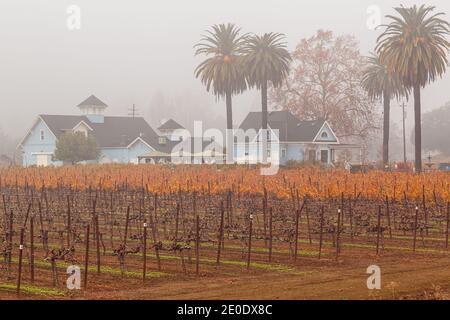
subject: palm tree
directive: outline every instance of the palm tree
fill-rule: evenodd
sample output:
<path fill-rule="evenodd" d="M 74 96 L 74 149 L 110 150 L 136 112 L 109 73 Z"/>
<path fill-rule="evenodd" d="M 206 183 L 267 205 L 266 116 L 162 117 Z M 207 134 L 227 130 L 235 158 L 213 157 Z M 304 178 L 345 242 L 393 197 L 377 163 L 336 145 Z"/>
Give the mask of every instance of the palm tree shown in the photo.
<path fill-rule="evenodd" d="M 386 167 L 389 162 L 389 147 L 390 125 L 390 105 L 391 99 L 395 97 L 398 99 L 402 96 L 408 96 L 409 90 L 401 82 L 400 78 L 395 74 L 389 72 L 386 66 L 382 63 L 377 55 L 373 54 L 367 58 L 367 65 L 364 71 L 362 81 L 362 85 L 372 100 L 382 99 L 384 107 L 383 118 L 383 163 Z"/>
<path fill-rule="evenodd" d="M 262 36 L 254 35 L 248 38 L 244 50 L 247 75 L 247 80 L 250 86 L 254 86 L 261 91 L 262 113 L 263 159 L 264 164 L 267 159 L 267 142 L 268 116 L 268 85 L 270 84 L 274 87 L 279 87 L 282 83 L 289 73 L 289 66 L 292 59 L 286 48 L 286 43 L 284 42 L 285 36 L 279 33 L 267 33 Z"/>
<path fill-rule="evenodd" d="M 225 97 L 226 103 L 227 129 L 226 149 L 227 151 L 227 163 L 233 162 L 233 140 L 232 131 L 233 127 L 232 112 L 232 95 L 241 93 L 247 89 L 247 85 L 245 80 L 242 59 L 242 51 L 247 35 L 240 36 L 241 29 L 232 24 L 221 24 L 213 26 L 195 47 L 196 51 L 195 55 L 205 55 L 209 57 L 199 65 L 195 71 L 195 77 L 200 78 L 209 93 L 211 89 L 218 99 Z"/>
<path fill-rule="evenodd" d="M 419 7 L 415 5 L 411 7 L 399 7 L 394 9 L 400 16 L 387 16 L 391 21 L 377 41 L 376 51 L 380 55 L 380 59 L 387 67 L 390 72 L 398 74 L 405 86 L 413 89 L 415 120 L 415 165 L 417 173 L 422 171 L 422 154 L 421 149 L 422 145 L 421 124 L 421 89 L 445 73 L 448 61 L 446 55 L 450 45 L 446 38 L 450 33 L 450 24 L 441 18 L 445 13 L 433 13 L 435 7 L 423 5 Z"/>

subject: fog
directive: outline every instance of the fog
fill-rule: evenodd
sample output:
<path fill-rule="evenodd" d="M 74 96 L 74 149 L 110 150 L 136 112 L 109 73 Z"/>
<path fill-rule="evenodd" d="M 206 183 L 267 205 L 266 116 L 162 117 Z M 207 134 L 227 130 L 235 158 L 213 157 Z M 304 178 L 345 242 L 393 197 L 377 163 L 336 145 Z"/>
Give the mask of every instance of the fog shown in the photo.
<path fill-rule="evenodd" d="M 164 109 L 160 114 L 153 104 L 158 95 L 174 101 L 179 111 L 174 116 L 177 121 L 186 125 L 194 119 L 205 120 L 213 125 L 225 119 L 225 109 L 222 101 L 216 101 L 194 76 L 194 70 L 201 58 L 194 57 L 193 45 L 199 41 L 201 34 L 213 24 L 231 22 L 236 23 L 246 32 L 260 33 L 274 31 L 286 34 L 290 50 L 294 48 L 300 39 L 311 36 L 319 29 L 329 29 L 338 34 L 352 34 L 360 41 L 361 51 L 364 55 L 373 50 L 376 38 L 380 31 L 371 31 L 366 24 L 368 17 L 367 8 L 371 5 L 378 5 L 382 10 L 382 15 L 393 13 L 392 7 L 398 5 L 400 1 L 349 0 L 345 1 L 325 0 L 304 1 L 292 0 L 230 0 L 226 1 L 208 0 L 123 1 L 113 0 L 0 0 L 0 127 L 3 132 L 16 139 L 24 135 L 38 114 L 79 114 L 76 105 L 93 93 L 109 105 L 106 115 L 127 115 L 130 107 L 135 104 L 141 114 L 153 124 L 168 116 Z M 429 86 L 423 92 L 423 112 L 439 107 L 450 99 L 450 77 L 448 72 L 444 78 Z M 249 110 L 260 109 L 258 93 L 251 91 L 234 99 L 234 123 L 238 124 Z M 71 4 L 81 7 L 81 30 L 69 30 L 66 24 L 68 16 L 67 9 Z M 450 14 L 450 1 L 426 1 L 437 6 L 438 10 Z M 394 121 L 398 121 L 401 113 L 397 102 L 392 103 Z M 408 127 L 412 128 L 412 113 L 410 100 Z M 416 2 L 402 0 L 405 6 Z M 187 119 L 180 118 L 189 114 Z"/>

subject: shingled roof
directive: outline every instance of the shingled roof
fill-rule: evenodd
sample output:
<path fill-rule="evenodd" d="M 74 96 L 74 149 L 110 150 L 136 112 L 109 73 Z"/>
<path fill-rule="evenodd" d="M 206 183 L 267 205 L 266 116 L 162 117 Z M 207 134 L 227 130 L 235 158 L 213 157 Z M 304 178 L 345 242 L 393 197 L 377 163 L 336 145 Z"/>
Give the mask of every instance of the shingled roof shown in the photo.
<path fill-rule="evenodd" d="M 106 107 L 108 106 L 94 95 L 92 95 L 78 105 L 78 107 L 87 106 L 97 106 Z"/>
<path fill-rule="evenodd" d="M 169 141 L 163 145 L 159 144 L 159 137 L 157 134 L 142 117 L 104 117 L 104 123 L 96 123 L 90 122 L 86 116 L 45 115 L 40 115 L 40 117 L 47 125 L 57 138 L 66 131 L 71 130 L 82 121 L 86 123 L 92 129 L 91 133 L 96 140 L 99 147 L 104 148 L 127 147 L 139 137 L 145 142 L 155 149 L 161 151 L 169 151 L 173 148 L 173 144 Z"/>
<path fill-rule="evenodd" d="M 271 129 L 279 131 L 279 140 L 282 142 L 313 142 L 325 122 L 324 120 L 306 121 L 300 121 L 288 111 L 273 111 L 268 113 L 268 124 Z M 239 128 L 245 130 L 254 129 L 258 132 L 262 127 L 262 112 L 250 112 L 241 124 Z"/>
<path fill-rule="evenodd" d="M 169 130 L 186 129 L 174 120 L 172 119 L 170 119 L 167 121 L 159 127 L 158 126 L 158 130 L 162 131 L 163 130 Z"/>

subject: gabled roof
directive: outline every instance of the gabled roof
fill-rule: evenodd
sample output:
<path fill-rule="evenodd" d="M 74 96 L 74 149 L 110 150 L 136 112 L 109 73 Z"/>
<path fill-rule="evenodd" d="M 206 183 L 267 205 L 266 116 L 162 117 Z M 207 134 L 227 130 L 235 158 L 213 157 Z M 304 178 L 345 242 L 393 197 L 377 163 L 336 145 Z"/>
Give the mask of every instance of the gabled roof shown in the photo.
<path fill-rule="evenodd" d="M 315 142 L 333 142 L 340 143 L 338 138 L 331 127 L 327 121 L 325 121 L 320 129 L 314 139 Z M 318 135 L 320 134 L 324 134 L 325 132 L 327 135 L 326 139 Z M 330 133 L 332 134 L 331 140 L 326 131 L 327 128 Z"/>
<path fill-rule="evenodd" d="M 288 111 L 273 111 L 268 113 L 268 125 L 270 129 L 279 131 L 279 138 L 281 142 L 313 142 L 320 131 L 326 122 L 325 120 L 305 121 L 300 121 Z M 262 112 L 250 112 L 239 127 L 245 131 L 252 129 L 259 131 L 262 127 Z"/>
<path fill-rule="evenodd" d="M 170 119 L 167 121 L 159 127 L 158 126 L 158 130 L 171 130 L 182 129 L 186 129 L 174 120 L 172 119 Z"/>
<path fill-rule="evenodd" d="M 86 116 L 72 116 L 50 115 L 40 115 L 39 117 L 43 120 L 48 127 L 57 138 L 67 130 L 71 130 L 78 124 L 82 121 L 87 122 L 85 123 L 90 123 Z"/>
<path fill-rule="evenodd" d="M 157 135 L 154 131 L 142 117 L 104 117 L 104 123 L 92 123 L 93 134 L 96 139 L 98 144 L 103 147 L 126 147 L 138 137 L 140 137 L 145 141 L 152 146 L 154 145 L 153 141 L 157 139 Z"/>
<path fill-rule="evenodd" d="M 75 129 L 81 125 L 83 125 L 87 127 L 90 131 L 94 131 L 93 130 L 89 125 L 90 124 L 88 124 L 83 120 L 81 121 L 75 126 L 74 127 L 73 129 Z"/>
<path fill-rule="evenodd" d="M 97 106 L 106 107 L 108 106 L 94 95 L 92 95 L 78 105 L 78 107 L 87 106 Z"/>

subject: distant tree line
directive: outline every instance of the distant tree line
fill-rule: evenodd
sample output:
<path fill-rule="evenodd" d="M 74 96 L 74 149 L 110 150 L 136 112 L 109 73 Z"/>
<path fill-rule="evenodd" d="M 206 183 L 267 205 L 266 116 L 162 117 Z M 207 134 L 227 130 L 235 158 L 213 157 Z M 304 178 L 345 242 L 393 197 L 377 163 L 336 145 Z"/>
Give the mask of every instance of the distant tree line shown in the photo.
<path fill-rule="evenodd" d="M 20 155 L 17 149 L 17 146 L 19 142 L 17 139 L 14 139 L 9 136 L 0 128 L 0 154 L 3 158 L 4 159 L 8 158 L 11 163 L 20 163 L 21 159 L 20 160 Z"/>
<path fill-rule="evenodd" d="M 437 151 L 445 155 L 450 155 L 450 101 L 446 105 L 438 109 L 425 113 L 423 117 L 422 128 L 423 126 L 423 146 L 425 150 L 430 151 Z"/>

